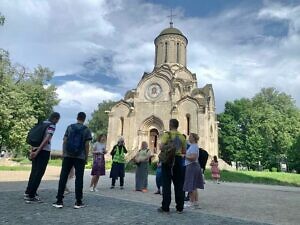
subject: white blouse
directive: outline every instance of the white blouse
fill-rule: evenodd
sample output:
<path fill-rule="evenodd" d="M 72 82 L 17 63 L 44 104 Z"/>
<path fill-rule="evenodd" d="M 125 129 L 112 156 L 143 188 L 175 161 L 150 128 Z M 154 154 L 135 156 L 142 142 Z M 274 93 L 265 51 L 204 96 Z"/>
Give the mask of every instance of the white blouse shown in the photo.
<path fill-rule="evenodd" d="M 106 146 L 104 143 L 96 142 L 94 145 L 94 152 L 98 153 L 102 153 L 103 154 L 105 150 Z"/>

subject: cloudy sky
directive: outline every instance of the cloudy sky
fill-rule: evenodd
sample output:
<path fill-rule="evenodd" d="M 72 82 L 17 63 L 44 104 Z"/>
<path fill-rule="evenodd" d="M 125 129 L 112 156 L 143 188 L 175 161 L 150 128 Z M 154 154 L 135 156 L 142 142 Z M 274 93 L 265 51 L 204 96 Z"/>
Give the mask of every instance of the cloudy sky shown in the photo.
<path fill-rule="evenodd" d="M 0 28 L 0 47 L 9 51 L 12 61 L 22 64 L 31 69 L 39 65 L 48 67 L 56 73 L 52 82 L 57 85 L 57 92 L 62 102 L 55 108 L 63 115 L 52 143 L 55 149 L 60 149 L 63 134 L 67 125 L 75 120 L 78 111 L 86 111 L 89 117 L 100 101 L 107 100 L 120 100 L 127 90 L 135 88 L 144 71 L 152 72 L 154 59 L 154 46 L 153 41 L 160 31 L 169 26 L 169 16 L 171 7 L 175 15 L 174 26 L 182 31 L 189 40 L 187 58 L 188 68 L 197 75 L 199 88 L 210 82 L 213 86 L 217 105 L 217 112 L 223 112 L 225 102 L 244 97 L 251 97 L 263 87 L 273 87 L 292 96 L 300 108 L 300 36 L 300 0 L 269 1 L 251 0 L 209 0 L 203 1 L 191 0 L 72 0 L 0 0 L 0 11 L 6 18 L 5 26 Z"/>

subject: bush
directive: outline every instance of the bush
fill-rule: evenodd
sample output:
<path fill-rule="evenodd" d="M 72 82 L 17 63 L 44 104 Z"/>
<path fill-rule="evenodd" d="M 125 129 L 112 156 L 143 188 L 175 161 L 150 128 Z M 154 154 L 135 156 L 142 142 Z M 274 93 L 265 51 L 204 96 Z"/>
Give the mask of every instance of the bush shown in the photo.
<path fill-rule="evenodd" d="M 150 166 L 150 170 L 155 171 L 156 171 L 157 167 L 157 162 L 151 162 Z"/>
<path fill-rule="evenodd" d="M 136 166 L 136 164 L 134 162 L 130 161 L 125 165 L 125 171 L 129 172 L 133 172 L 135 170 Z"/>
<path fill-rule="evenodd" d="M 113 162 L 109 160 L 105 162 L 105 169 L 107 170 L 111 169 L 112 163 Z"/>
<path fill-rule="evenodd" d="M 278 172 L 277 168 L 273 167 L 271 168 L 271 172 Z"/>
<path fill-rule="evenodd" d="M 18 162 L 20 162 L 24 160 L 25 159 L 27 158 L 23 157 L 19 157 L 17 158 L 12 158 L 11 161 Z"/>
<path fill-rule="evenodd" d="M 28 158 L 24 157 L 19 157 L 17 158 L 12 158 L 11 161 L 17 162 L 21 164 L 31 164 L 31 162 Z"/>
<path fill-rule="evenodd" d="M 91 169 L 92 167 L 93 162 L 91 161 L 87 161 L 89 162 L 85 165 L 85 169 Z"/>

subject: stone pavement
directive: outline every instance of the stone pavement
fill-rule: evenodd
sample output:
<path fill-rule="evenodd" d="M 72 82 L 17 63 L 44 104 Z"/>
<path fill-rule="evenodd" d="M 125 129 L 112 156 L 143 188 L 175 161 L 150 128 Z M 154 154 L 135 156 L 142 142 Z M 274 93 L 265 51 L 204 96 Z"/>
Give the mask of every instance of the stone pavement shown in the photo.
<path fill-rule="evenodd" d="M 65 205 L 67 206 L 62 209 L 56 209 L 50 206 L 55 200 L 58 180 L 48 180 L 42 182 L 39 193 L 45 203 L 26 205 L 22 199 L 23 192 L 26 185 L 26 181 L 11 182 L 4 182 L 1 175 L 5 171 L 0 171 L 0 224 L 70 224 L 74 223 L 93 224 L 234 224 L 276 224 L 299 225 L 300 218 L 299 214 L 300 208 L 300 188 L 262 185 L 229 183 L 214 184 L 208 181 L 204 191 L 200 191 L 200 201 L 202 209 L 196 210 L 186 210 L 181 216 L 175 212 L 174 202 L 171 206 L 172 210 L 169 215 L 161 214 L 155 211 L 159 207 L 161 200 L 161 196 L 154 195 L 155 187 L 155 176 L 149 176 L 149 193 L 133 192 L 134 186 L 134 174 L 126 174 L 124 191 L 117 188 L 113 190 L 109 189 L 110 183 L 110 179 L 106 176 L 100 178 L 99 188 L 99 192 L 88 192 L 90 178 L 88 169 L 85 174 L 84 201 L 89 206 L 83 209 L 76 210 L 72 208 L 75 200 L 73 192 L 65 197 Z M 50 179 L 54 178 L 50 175 Z"/>

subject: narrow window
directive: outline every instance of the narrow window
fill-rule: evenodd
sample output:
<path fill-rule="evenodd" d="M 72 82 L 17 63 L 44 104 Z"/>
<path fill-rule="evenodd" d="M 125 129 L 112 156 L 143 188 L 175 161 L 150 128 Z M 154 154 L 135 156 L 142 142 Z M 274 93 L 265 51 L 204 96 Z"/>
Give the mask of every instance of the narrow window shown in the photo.
<path fill-rule="evenodd" d="M 177 58 L 176 62 L 179 63 L 179 52 L 180 54 L 179 49 L 179 43 L 177 43 Z"/>
<path fill-rule="evenodd" d="M 186 116 L 186 120 L 187 124 L 186 122 L 187 126 L 187 135 L 191 134 L 190 133 L 190 116 L 188 113 Z"/>
<path fill-rule="evenodd" d="M 158 64 L 157 59 L 158 50 L 158 46 L 156 46 L 155 51 L 155 65 Z"/>
<path fill-rule="evenodd" d="M 165 43 L 165 64 L 167 61 L 168 48 L 168 44 L 166 41 Z"/>
<path fill-rule="evenodd" d="M 122 117 L 120 118 L 121 124 L 121 136 L 123 136 L 124 126 L 124 118 Z"/>

